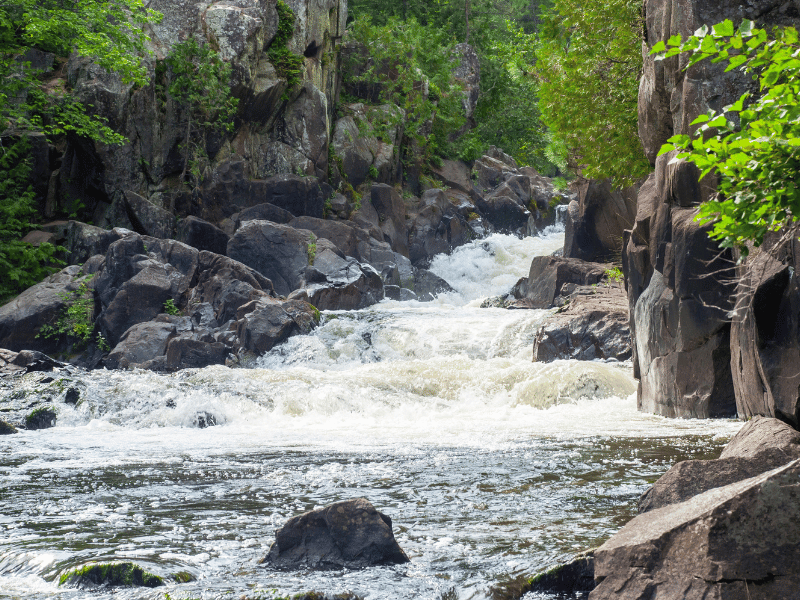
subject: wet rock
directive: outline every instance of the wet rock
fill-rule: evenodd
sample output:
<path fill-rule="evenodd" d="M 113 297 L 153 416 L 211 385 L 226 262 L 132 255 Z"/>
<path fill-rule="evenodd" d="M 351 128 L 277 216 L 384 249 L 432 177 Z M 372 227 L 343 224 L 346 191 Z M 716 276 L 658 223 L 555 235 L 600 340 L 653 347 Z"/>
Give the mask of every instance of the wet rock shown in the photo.
<path fill-rule="evenodd" d="M 159 587 L 164 585 L 162 578 L 146 571 L 140 566 L 130 562 L 119 562 L 115 563 L 103 563 L 91 564 L 63 573 L 59 579 L 59 586 L 83 589 L 123 587 L 145 587 L 150 588 Z"/>
<path fill-rule="evenodd" d="M 212 365 L 225 364 L 225 360 L 230 350 L 224 343 L 203 341 L 184 337 L 178 337 L 169 340 L 166 352 L 166 370 L 173 371 L 189 368 L 201 368 Z"/>
<path fill-rule="evenodd" d="M 306 272 L 306 280 L 311 283 L 302 290 L 310 303 L 321 310 L 355 310 L 368 307 L 382 300 L 384 296 L 384 286 L 380 275 L 370 265 L 363 265 L 351 258 L 342 258 L 330 250 L 325 250 L 316 256 L 313 266 L 309 266 Z"/>
<path fill-rule="evenodd" d="M 515 234 L 526 232 L 528 223 L 531 213 L 511 194 L 505 190 L 501 190 L 494 195 L 476 200 L 475 204 L 482 214 L 492 225 L 499 232 Z"/>
<path fill-rule="evenodd" d="M 57 419 L 57 413 L 50 407 L 41 407 L 30 413 L 25 419 L 25 427 L 29 430 L 36 430 L 47 429 L 55 426 Z"/>
<path fill-rule="evenodd" d="M 40 352 L 28 350 L 21 350 L 11 361 L 12 365 L 23 368 L 25 373 L 40 372 L 49 372 L 59 368 L 66 367 L 65 363 L 60 362 Z"/>
<path fill-rule="evenodd" d="M 349 568 L 359 569 L 371 566 L 401 564 L 410 561 L 394 539 L 391 518 L 377 511 L 364 497 L 336 503 L 292 518 L 276 532 L 276 538 L 264 562 L 274 567 L 284 569 L 299 569 L 310 568 L 319 570 Z"/>
<path fill-rule="evenodd" d="M 188 216 L 179 222 L 177 228 L 176 239 L 199 250 L 204 250 L 216 253 L 222 255 L 226 255 L 229 237 L 225 232 L 208 222 L 193 216 Z"/>
<path fill-rule="evenodd" d="M 0 419 L 0 435 L 8 435 L 18 433 L 18 430 L 12 425 L 3 420 Z"/>
<path fill-rule="evenodd" d="M 414 292 L 422 303 L 434 300 L 437 295 L 441 293 L 449 293 L 455 291 L 445 280 L 429 271 L 424 269 L 414 269 Z"/>
<path fill-rule="evenodd" d="M 554 594 L 575 596 L 578 598 L 594 589 L 595 585 L 594 576 L 594 551 L 590 551 L 576 557 L 571 562 L 557 566 L 533 577 L 530 581 L 527 591 Z"/>
<path fill-rule="evenodd" d="M 411 290 L 397 286 L 391 285 L 384 286 L 385 296 L 390 299 L 398 301 L 404 301 L 419 300 L 417 294 Z"/>
<path fill-rule="evenodd" d="M 539 329 L 534 339 L 533 358 L 534 362 L 548 362 L 561 359 L 587 360 L 602 359 L 628 360 L 631 356 L 632 349 L 627 310 L 627 296 L 622 288 L 612 284 L 611 286 L 598 286 L 586 294 L 577 294 L 571 299 L 566 307 Z"/>
<path fill-rule="evenodd" d="M 379 228 L 383 233 L 383 237 L 391 246 L 393 251 L 405 256 L 409 254 L 407 233 L 405 224 L 406 218 L 406 210 L 401 195 L 392 187 L 385 184 L 376 184 L 371 187 L 370 194 L 370 201 L 378 215 Z"/>
<path fill-rule="evenodd" d="M 264 298 L 244 305 L 238 311 L 237 334 L 243 349 L 253 352 L 259 355 L 266 353 L 276 345 L 286 340 L 292 335 L 302 331 L 300 327 L 282 306 L 280 301 Z"/>
<path fill-rule="evenodd" d="M 80 400 L 80 392 L 78 388 L 74 387 L 69 387 L 65 393 L 64 402 L 67 404 L 73 405 L 77 405 Z"/>
<path fill-rule="evenodd" d="M 444 192 L 438 189 L 426 190 L 421 199 L 419 209 L 409 228 L 409 258 L 413 264 L 426 264 L 436 254 L 447 253 L 471 240 L 473 235 L 464 218 L 450 202 Z"/>
<path fill-rule="evenodd" d="M 360 237 L 358 230 L 350 223 L 307 217 L 300 217 L 292 220 L 288 225 L 297 229 L 312 231 L 317 238 L 327 239 L 331 242 L 346 256 L 362 260 L 359 250 L 359 238 L 368 236 L 365 231 Z"/>
<path fill-rule="evenodd" d="M 212 414 L 204 411 L 202 411 L 195 414 L 194 423 L 197 428 L 203 429 L 208 427 L 212 427 L 217 425 L 216 417 Z"/>
<path fill-rule="evenodd" d="M 794 596 L 800 582 L 800 554 L 796 551 L 800 540 L 800 505 L 798 501 L 797 482 L 800 475 L 800 459 L 756 477 L 711 490 L 683 502 L 647 512 L 636 517 L 595 552 L 595 577 L 598 585 L 590 596 L 590 600 L 642 600 L 646 598 L 684 598 L 689 600 L 714 597 L 746 600 L 750 598 L 789 598 Z"/>

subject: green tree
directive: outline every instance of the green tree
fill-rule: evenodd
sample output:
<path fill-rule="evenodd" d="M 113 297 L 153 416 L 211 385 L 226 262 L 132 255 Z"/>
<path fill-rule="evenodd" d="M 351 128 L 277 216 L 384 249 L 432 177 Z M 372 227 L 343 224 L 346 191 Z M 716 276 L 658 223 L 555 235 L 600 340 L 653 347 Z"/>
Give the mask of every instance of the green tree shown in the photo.
<path fill-rule="evenodd" d="M 54 54 L 61 62 L 74 52 L 90 57 L 99 65 L 118 74 L 124 82 L 140 85 L 147 81 L 147 70 L 142 61 L 146 38 L 141 26 L 158 19 L 159 15 L 146 8 L 141 0 L 109 0 L 102 2 L 87 0 L 16 0 L 12 2 L 0 2 L 0 302 L 33 284 L 52 271 L 55 249 L 50 243 L 35 247 L 20 241 L 36 218 L 35 198 L 30 182 L 31 162 L 26 134 L 35 131 L 44 132 L 51 140 L 67 132 L 109 144 L 120 143 L 125 139 L 106 125 L 104 120 L 91 115 L 59 79 L 45 77 L 53 65 L 33 68 L 32 59 L 36 51 Z"/>
<path fill-rule="evenodd" d="M 698 127 L 693 135 L 674 135 L 661 149 L 661 154 L 678 149 L 675 160 L 686 159 L 701 169 L 701 177 L 716 176 L 718 180 L 716 197 L 703 204 L 699 209 L 698 220 L 702 223 L 714 223 L 710 236 L 719 240 L 722 247 L 737 247 L 746 257 L 748 240 L 760 246 L 767 231 L 776 231 L 800 219 L 800 182 L 796 179 L 800 169 L 800 44 L 796 28 L 777 28 L 769 33 L 745 19 L 737 30 L 729 19 L 710 28 L 704 26 L 684 42 L 679 35 L 655 45 L 652 51 L 662 58 L 685 52 L 690 53 L 687 67 L 709 58 L 713 62 L 727 62 L 726 71 L 741 69 L 758 77 L 759 94 L 755 97 L 746 92 L 732 105 L 699 116 L 691 125 Z"/>
<path fill-rule="evenodd" d="M 556 139 L 567 148 L 569 165 L 587 178 L 611 178 L 616 185 L 628 184 L 650 171 L 650 167 L 638 137 L 638 86 L 641 69 L 641 0 L 612 0 L 590 3 L 573 0 L 554 0 L 552 8 L 545 13 L 539 36 L 536 71 L 539 81 L 539 104 L 544 121 Z"/>
<path fill-rule="evenodd" d="M 200 44 L 193 36 L 174 46 L 165 60 L 171 72 L 171 81 L 167 91 L 182 107 L 185 120 L 185 132 L 183 145 L 184 163 L 181 180 L 186 180 L 187 174 L 191 175 L 191 182 L 195 185 L 199 184 L 202 163 L 207 157 L 205 151 L 205 136 L 209 133 L 231 132 L 238 102 L 231 94 L 230 81 L 231 67 L 229 63 L 224 62 L 214 50 L 207 45 Z"/>

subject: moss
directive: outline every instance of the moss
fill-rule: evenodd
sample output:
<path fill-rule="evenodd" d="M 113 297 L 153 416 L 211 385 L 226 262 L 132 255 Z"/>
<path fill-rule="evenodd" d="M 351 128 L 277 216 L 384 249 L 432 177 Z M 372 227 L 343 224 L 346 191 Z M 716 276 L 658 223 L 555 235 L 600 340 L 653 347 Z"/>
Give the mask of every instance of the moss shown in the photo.
<path fill-rule="evenodd" d="M 321 314 L 318 308 L 313 305 L 310 305 L 311 308 L 314 315 L 314 319 L 318 325 L 321 319 Z"/>
<path fill-rule="evenodd" d="M 181 571 L 171 575 L 171 579 L 180 584 L 192 582 L 197 580 L 194 575 L 186 571 Z"/>
<path fill-rule="evenodd" d="M 292 53 L 288 48 L 288 43 L 294 32 L 295 16 L 290 7 L 282 0 L 278 0 L 276 7 L 279 20 L 278 31 L 268 51 L 268 55 L 279 77 L 286 79 L 289 91 L 299 84 L 303 61 L 303 57 Z M 285 93 L 283 99 L 287 99 Z"/>
<path fill-rule="evenodd" d="M 146 571 L 136 564 L 128 562 L 121 563 L 98 563 L 87 565 L 62 574 L 59 580 L 59 586 L 67 585 L 73 587 L 99 586 L 118 587 L 145 587 L 152 588 L 165 585 L 162 578 Z"/>

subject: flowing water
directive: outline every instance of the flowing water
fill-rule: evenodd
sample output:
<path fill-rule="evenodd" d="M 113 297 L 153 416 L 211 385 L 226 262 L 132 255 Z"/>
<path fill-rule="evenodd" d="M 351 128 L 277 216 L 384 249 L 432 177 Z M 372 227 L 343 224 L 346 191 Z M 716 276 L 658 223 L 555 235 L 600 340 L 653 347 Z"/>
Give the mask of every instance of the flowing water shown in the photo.
<path fill-rule="evenodd" d="M 637 412 L 630 364 L 564 361 L 547 364 L 531 363 L 532 337 L 549 312 L 479 308 L 482 298 L 506 292 L 527 270 L 532 256 L 549 253 L 561 246 L 564 234 L 555 232 L 538 238 L 491 237 L 435 259 L 431 269 L 458 290 L 429 303 L 385 301 L 364 311 L 324 313 L 322 326 L 309 336 L 295 337 L 246 368 L 213 367 L 165 375 L 143 372 L 92 372 L 82 377 L 81 401 L 75 408 L 60 403 L 57 428 L 0 437 L 0 598 L 166 598 L 264 598 L 313 590 L 335 593 L 351 591 L 367 598 L 436 599 L 454 588 L 460 598 L 487 598 L 490 586 L 510 576 L 532 574 L 602 542 L 634 513 L 636 498 L 676 459 L 713 457 L 740 425 L 731 421 L 669 420 Z M 259 565 L 280 525 L 289 517 L 329 503 L 363 495 L 393 519 L 396 538 L 412 560 L 408 565 L 339 572 L 277 572 Z M 94 560 L 131 560 L 160 575 L 186 570 L 197 576 L 197 582 L 152 590 L 133 589 L 93 592 L 58 588 L 59 573 Z M 213 414 L 217 426 L 197 429 L 198 415 Z"/>

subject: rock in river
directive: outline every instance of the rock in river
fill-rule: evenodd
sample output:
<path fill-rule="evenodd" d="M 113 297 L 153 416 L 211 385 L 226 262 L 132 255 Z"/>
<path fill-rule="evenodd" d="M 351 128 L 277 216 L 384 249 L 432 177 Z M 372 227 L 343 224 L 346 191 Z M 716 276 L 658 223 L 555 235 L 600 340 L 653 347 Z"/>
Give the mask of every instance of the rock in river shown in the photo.
<path fill-rule="evenodd" d="M 393 536 L 391 518 L 377 511 L 364 497 L 336 503 L 292 518 L 276 532 L 276 538 L 264 562 L 272 566 L 283 569 L 309 568 L 322 570 L 347 568 L 358 569 L 371 566 L 401 564 L 410 561 Z"/>

